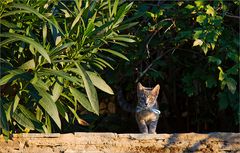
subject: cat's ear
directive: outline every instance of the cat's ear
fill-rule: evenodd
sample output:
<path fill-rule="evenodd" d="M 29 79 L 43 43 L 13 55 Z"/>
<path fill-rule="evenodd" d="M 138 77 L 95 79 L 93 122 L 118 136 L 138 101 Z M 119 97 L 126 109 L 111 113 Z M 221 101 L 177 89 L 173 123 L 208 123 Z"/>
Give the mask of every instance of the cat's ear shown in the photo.
<path fill-rule="evenodd" d="M 137 90 L 139 91 L 142 91 L 144 88 L 140 82 L 139 82 L 137 86 Z"/>
<path fill-rule="evenodd" d="M 157 96 L 159 93 L 160 89 L 160 85 L 158 84 L 152 89 L 151 93 L 152 95 Z"/>

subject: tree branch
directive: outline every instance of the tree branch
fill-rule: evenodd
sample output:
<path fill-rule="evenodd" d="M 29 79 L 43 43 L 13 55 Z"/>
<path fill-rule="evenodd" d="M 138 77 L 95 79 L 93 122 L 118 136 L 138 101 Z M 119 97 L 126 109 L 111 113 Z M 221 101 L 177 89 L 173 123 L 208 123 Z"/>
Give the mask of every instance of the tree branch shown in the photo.
<path fill-rule="evenodd" d="M 234 18 L 240 20 L 240 17 L 238 16 L 231 15 L 228 13 L 227 12 L 225 16 L 232 18 Z"/>
<path fill-rule="evenodd" d="M 136 84 L 145 74 L 153 65 L 154 62 L 160 59 L 165 55 L 171 51 L 173 51 L 173 53 L 176 49 L 177 48 L 172 48 L 168 50 L 161 55 L 157 57 L 157 58 L 153 60 L 151 64 L 149 64 L 149 65 L 140 75 L 135 81 Z"/>

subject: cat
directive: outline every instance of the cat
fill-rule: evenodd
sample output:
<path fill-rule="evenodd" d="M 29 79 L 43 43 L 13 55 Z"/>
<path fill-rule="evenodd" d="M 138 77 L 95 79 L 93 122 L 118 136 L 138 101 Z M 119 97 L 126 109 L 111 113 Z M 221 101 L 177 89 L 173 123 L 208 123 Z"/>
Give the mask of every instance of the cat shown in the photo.
<path fill-rule="evenodd" d="M 135 113 L 135 116 L 139 129 L 140 132 L 146 134 L 156 134 L 156 130 L 160 113 L 161 113 L 158 107 L 157 99 L 160 89 L 160 85 L 158 84 L 153 88 L 145 87 L 140 83 L 138 83 L 137 88 L 137 92 L 138 102 L 136 107 L 135 108 L 130 104 L 126 102 L 123 96 L 122 90 L 118 90 L 118 102 L 121 108 L 126 111 Z"/>

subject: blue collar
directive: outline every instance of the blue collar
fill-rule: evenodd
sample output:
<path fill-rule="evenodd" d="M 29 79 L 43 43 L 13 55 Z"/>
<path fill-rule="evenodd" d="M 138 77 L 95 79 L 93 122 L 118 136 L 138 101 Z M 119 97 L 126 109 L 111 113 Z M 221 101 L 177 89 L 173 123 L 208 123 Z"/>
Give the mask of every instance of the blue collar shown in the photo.
<path fill-rule="evenodd" d="M 140 112 L 146 110 L 150 110 L 148 111 L 154 112 L 154 113 L 159 115 L 161 113 L 160 110 L 152 108 L 144 108 L 140 106 L 138 106 L 137 105 L 136 112 Z"/>

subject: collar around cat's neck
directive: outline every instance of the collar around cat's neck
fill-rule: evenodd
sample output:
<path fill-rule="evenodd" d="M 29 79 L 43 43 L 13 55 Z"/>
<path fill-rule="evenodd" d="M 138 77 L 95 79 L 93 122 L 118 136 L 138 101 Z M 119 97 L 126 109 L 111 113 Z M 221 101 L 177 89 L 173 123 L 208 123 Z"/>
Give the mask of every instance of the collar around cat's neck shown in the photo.
<path fill-rule="evenodd" d="M 144 110 L 148 110 L 154 112 L 154 113 L 159 115 L 161 113 L 160 110 L 152 108 L 146 108 L 139 106 L 138 105 L 136 111 L 139 112 Z"/>

